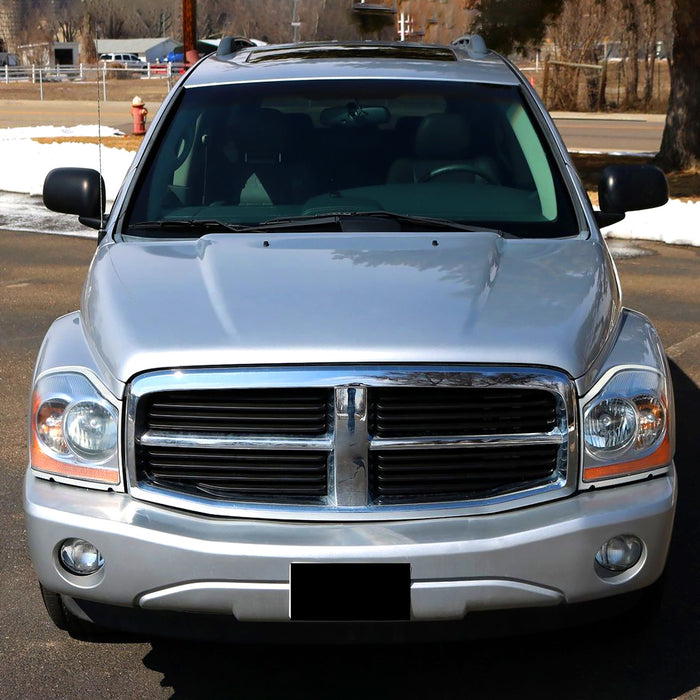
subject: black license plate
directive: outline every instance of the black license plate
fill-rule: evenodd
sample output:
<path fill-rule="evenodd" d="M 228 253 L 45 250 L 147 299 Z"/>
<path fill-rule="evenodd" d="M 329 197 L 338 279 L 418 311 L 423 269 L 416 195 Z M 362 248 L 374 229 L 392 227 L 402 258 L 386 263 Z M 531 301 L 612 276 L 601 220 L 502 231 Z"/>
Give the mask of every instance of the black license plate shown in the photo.
<path fill-rule="evenodd" d="M 410 619 L 410 563 L 386 564 L 361 563 L 357 564 L 292 563 L 290 569 L 291 619 L 311 621 L 385 621 Z"/>

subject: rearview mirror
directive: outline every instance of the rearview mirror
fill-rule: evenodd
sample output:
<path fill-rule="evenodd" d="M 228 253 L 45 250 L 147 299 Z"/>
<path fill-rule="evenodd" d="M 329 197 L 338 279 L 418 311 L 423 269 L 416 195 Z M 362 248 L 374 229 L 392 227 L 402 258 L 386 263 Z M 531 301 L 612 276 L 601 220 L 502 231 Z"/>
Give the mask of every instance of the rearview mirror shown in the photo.
<path fill-rule="evenodd" d="M 390 121 L 391 116 L 389 111 L 386 107 L 380 106 L 363 106 L 355 102 L 348 102 L 346 105 L 328 108 L 322 111 L 320 117 L 321 124 L 324 126 L 357 127 L 384 124 Z"/>
<path fill-rule="evenodd" d="M 89 227 L 99 229 L 105 206 L 105 189 L 104 182 L 100 174 L 96 170 L 83 168 L 58 168 L 50 171 L 45 178 L 43 189 L 43 203 L 49 209 L 57 212 L 78 215 L 80 222 Z"/>

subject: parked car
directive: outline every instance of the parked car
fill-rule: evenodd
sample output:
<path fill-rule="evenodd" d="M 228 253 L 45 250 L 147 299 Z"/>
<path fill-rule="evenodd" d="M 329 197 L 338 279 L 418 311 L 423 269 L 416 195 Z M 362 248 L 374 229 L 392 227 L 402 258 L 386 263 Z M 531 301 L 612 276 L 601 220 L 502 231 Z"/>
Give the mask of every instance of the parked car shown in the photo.
<path fill-rule="evenodd" d="M 19 59 L 17 54 L 5 52 L 0 52 L 0 67 L 15 67 L 19 66 Z"/>
<path fill-rule="evenodd" d="M 121 67 L 129 69 L 143 69 L 147 68 L 147 63 L 139 58 L 137 54 L 123 53 L 106 53 L 99 56 L 99 61 L 109 64 L 119 64 Z"/>
<path fill-rule="evenodd" d="M 676 504 L 673 392 L 662 344 L 647 317 L 622 305 L 619 281 L 600 229 L 632 210 L 662 205 L 669 195 L 665 176 L 653 167 L 611 166 L 599 183 L 600 212 L 593 209 L 555 126 L 535 92 L 514 66 L 472 36 L 453 47 L 396 43 L 331 43 L 252 47 L 223 41 L 218 53 L 196 64 L 166 98 L 108 215 L 100 173 L 75 167 L 53 170 L 44 184 L 44 203 L 98 230 L 98 245 L 78 310 L 53 322 L 39 353 L 32 388 L 25 508 L 29 551 L 53 622 L 77 635 L 104 627 L 179 635 L 265 635 L 276 639 L 312 627 L 315 634 L 421 635 L 440 623 L 471 633 L 500 614 L 563 618 L 605 604 L 620 612 L 657 581 L 664 571 Z"/>

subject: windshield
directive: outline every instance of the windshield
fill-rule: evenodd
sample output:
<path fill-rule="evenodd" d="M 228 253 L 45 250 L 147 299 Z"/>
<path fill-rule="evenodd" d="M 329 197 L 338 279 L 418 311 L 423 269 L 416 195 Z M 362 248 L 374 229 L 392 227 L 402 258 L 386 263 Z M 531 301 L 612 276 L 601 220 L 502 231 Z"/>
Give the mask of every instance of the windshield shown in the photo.
<path fill-rule="evenodd" d="M 167 235 L 180 224 L 188 237 L 210 232 L 213 221 L 225 231 L 281 218 L 322 219 L 332 215 L 384 212 L 494 229 L 516 236 L 557 237 L 578 235 L 579 228 L 570 198 L 547 146 L 524 104 L 518 87 L 458 83 L 453 81 L 323 80 L 315 81 L 210 86 L 185 89 L 136 184 L 124 231 L 132 235 Z M 208 222 L 200 230 L 197 221 Z M 431 230 L 424 221 L 421 230 Z"/>

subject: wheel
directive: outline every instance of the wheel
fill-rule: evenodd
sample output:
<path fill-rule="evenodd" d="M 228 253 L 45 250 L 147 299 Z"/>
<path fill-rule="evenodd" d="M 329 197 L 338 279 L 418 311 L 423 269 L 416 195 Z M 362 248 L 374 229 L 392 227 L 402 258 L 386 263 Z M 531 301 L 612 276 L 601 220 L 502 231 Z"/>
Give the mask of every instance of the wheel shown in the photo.
<path fill-rule="evenodd" d="M 639 591 L 634 605 L 628 610 L 619 616 L 619 620 L 632 636 L 636 637 L 647 632 L 659 617 L 666 584 L 666 569 L 659 578 L 649 586 Z"/>
<path fill-rule="evenodd" d="M 90 640 L 97 641 L 107 635 L 113 637 L 113 633 L 109 632 L 89 621 L 81 618 L 76 615 L 67 608 L 60 594 L 48 590 L 40 583 L 41 594 L 48 615 L 56 627 L 67 632 L 72 637 L 86 641 Z"/>

